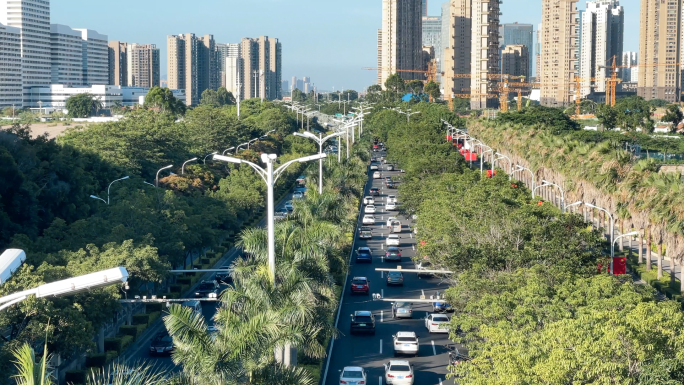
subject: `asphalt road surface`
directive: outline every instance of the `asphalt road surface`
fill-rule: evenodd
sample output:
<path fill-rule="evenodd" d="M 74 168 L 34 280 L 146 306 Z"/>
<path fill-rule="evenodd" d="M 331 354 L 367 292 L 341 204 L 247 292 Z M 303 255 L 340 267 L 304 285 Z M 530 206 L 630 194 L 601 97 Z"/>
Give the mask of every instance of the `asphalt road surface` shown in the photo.
<path fill-rule="evenodd" d="M 382 179 L 372 179 L 372 173 L 369 173 L 369 182 L 366 187 L 365 196 L 370 196 L 369 191 L 371 187 L 381 188 L 380 197 L 375 196 L 376 215 L 376 225 L 369 226 L 373 229 L 373 238 L 369 240 L 362 240 L 356 237 L 354 249 L 365 246 L 370 247 L 373 253 L 373 263 L 356 264 L 353 257 L 346 289 L 343 298 L 338 327 L 342 336 L 334 342 L 325 380 L 324 385 L 338 385 L 340 372 L 345 366 L 360 366 L 366 368 L 368 384 L 384 384 L 384 364 L 393 359 L 408 360 L 414 365 L 415 384 L 427 385 L 434 384 L 442 385 L 454 384 L 453 380 L 446 380 L 448 360 L 447 349 L 443 346 L 449 343 L 448 334 L 430 334 L 425 327 L 424 317 L 431 312 L 432 306 L 428 303 L 420 304 L 415 302 L 412 319 L 392 319 L 391 302 L 374 301 L 371 295 L 351 295 L 349 285 L 353 277 L 366 277 L 370 279 L 370 293 L 382 293 L 385 299 L 396 298 L 419 298 L 423 292 L 427 299 L 438 291 L 442 292 L 449 286 L 437 278 L 418 278 L 415 273 L 404 273 L 404 286 L 387 286 L 384 273 L 375 271 L 376 268 L 396 268 L 399 262 L 384 262 L 385 248 L 385 238 L 391 233 L 385 222 L 391 216 L 398 216 L 403 226 L 400 234 L 402 259 L 401 266 L 405 269 L 415 268 L 411 258 L 416 255 L 416 241 L 409 219 L 385 210 L 386 199 L 388 195 L 397 195 L 397 190 L 384 188 L 384 177 L 389 176 L 396 180 L 401 173 L 397 171 L 386 171 L 386 165 L 379 166 Z M 394 357 L 392 335 L 402 331 L 414 331 L 419 338 L 419 357 Z M 360 310 L 372 311 L 376 319 L 376 335 L 350 335 L 349 330 L 352 312 Z M 373 156 L 384 157 L 384 152 L 375 152 Z M 360 218 L 364 215 L 362 208 Z M 397 200 L 401 203 L 400 195 Z"/>

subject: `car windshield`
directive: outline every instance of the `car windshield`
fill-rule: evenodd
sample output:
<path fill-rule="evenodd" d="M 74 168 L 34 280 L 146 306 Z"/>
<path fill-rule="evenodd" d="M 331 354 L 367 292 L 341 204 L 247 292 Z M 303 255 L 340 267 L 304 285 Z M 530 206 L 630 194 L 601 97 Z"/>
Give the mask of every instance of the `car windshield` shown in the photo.
<path fill-rule="evenodd" d="M 366 280 L 360 280 L 356 279 L 358 280 L 354 280 L 353 279 L 352 284 L 359 285 L 366 284 Z"/>
<path fill-rule="evenodd" d="M 442 316 L 436 316 L 438 317 L 433 317 L 433 321 L 438 322 L 447 322 L 450 320 L 446 317 Z"/>
<path fill-rule="evenodd" d="M 362 254 L 370 254 L 370 251 L 368 250 L 359 250 L 359 252 L 357 253 Z"/>
<path fill-rule="evenodd" d="M 410 305 L 410 303 L 402 302 L 397 302 L 396 305 L 397 308 L 402 307 L 409 307 Z"/>
<path fill-rule="evenodd" d="M 390 366 L 390 371 L 395 372 L 410 372 L 410 367 L 407 365 L 395 365 L 397 364 Z"/>
<path fill-rule="evenodd" d="M 415 337 L 398 337 L 397 340 L 403 342 L 415 342 Z"/>
<path fill-rule="evenodd" d="M 363 377 L 363 373 L 360 371 L 345 370 L 343 373 L 342 377 L 344 378 L 353 379 L 362 379 Z"/>
<path fill-rule="evenodd" d="M 390 272 L 389 271 L 388 276 L 393 277 L 401 277 L 402 275 L 402 273 L 398 272 L 396 272 L 392 271 L 394 272 Z"/>
<path fill-rule="evenodd" d="M 210 290 L 214 288 L 214 285 L 210 283 L 203 283 L 201 284 L 200 285 L 199 290 Z"/>
<path fill-rule="evenodd" d="M 154 341 L 154 343 L 172 343 L 173 339 L 168 335 L 164 335 L 166 336 L 157 337 Z"/>
<path fill-rule="evenodd" d="M 372 320 L 370 316 L 356 316 L 355 319 L 356 322 L 371 322 Z"/>

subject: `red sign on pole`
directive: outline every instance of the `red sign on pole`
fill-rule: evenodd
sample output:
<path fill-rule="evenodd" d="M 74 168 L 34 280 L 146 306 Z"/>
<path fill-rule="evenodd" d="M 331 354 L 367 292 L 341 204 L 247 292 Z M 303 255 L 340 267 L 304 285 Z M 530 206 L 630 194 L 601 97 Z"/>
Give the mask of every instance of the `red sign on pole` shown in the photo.
<path fill-rule="evenodd" d="M 623 275 L 627 273 L 626 270 L 626 257 L 614 257 L 613 260 L 613 274 L 616 275 Z"/>

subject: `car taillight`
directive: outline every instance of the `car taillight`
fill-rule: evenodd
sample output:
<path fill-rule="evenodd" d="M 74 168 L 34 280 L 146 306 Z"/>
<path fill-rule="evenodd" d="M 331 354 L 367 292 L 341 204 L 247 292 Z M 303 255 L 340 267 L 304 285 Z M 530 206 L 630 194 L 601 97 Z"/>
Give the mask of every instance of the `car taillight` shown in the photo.
<path fill-rule="evenodd" d="M 438 326 L 438 324 L 433 323 L 430 325 L 434 326 Z"/>
<path fill-rule="evenodd" d="M 414 376 L 411 374 L 409 375 L 407 375 L 406 378 L 411 378 Z"/>
<path fill-rule="evenodd" d="M 365 384 L 365 381 L 362 381 L 358 382 L 359 385 L 361 385 Z"/>
<path fill-rule="evenodd" d="M 341 379 L 340 384 L 347 384 L 347 382 L 342 380 Z"/>
<path fill-rule="evenodd" d="M 395 375 L 389 374 L 387 374 L 387 377 L 393 378 L 394 376 Z"/>
<path fill-rule="evenodd" d="M 409 310 L 409 313 L 412 313 L 412 310 Z"/>

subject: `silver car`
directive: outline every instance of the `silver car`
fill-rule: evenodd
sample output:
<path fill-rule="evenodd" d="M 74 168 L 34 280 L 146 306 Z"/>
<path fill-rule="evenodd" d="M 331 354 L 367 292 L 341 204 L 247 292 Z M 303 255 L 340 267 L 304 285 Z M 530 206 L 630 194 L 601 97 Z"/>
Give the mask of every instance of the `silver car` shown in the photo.
<path fill-rule="evenodd" d="M 394 318 L 413 318 L 412 307 L 412 303 L 406 302 L 394 302 L 392 305 L 392 313 Z"/>
<path fill-rule="evenodd" d="M 384 365 L 385 375 L 385 383 L 389 385 L 413 385 L 415 380 L 414 375 L 413 366 L 407 361 L 392 360 Z"/>
<path fill-rule="evenodd" d="M 419 348 L 419 340 L 415 332 L 399 332 L 395 335 L 393 335 L 394 355 L 405 354 L 409 355 L 418 356 Z"/>

